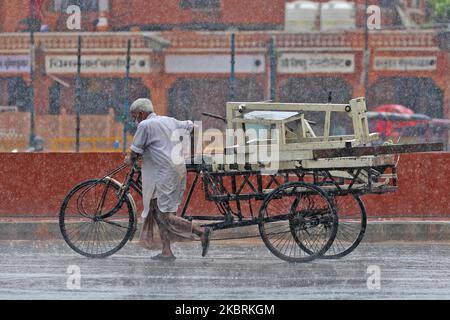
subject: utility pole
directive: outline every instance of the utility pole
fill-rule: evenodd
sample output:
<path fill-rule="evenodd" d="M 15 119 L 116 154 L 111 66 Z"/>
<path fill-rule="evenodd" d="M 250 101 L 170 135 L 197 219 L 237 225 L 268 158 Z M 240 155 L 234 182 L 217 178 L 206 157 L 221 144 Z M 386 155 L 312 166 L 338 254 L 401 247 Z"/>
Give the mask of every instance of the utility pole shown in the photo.
<path fill-rule="evenodd" d="M 35 97 L 34 88 L 35 76 L 34 72 L 35 56 L 35 48 L 34 25 L 34 7 L 33 0 L 30 0 L 30 15 L 29 19 L 30 39 L 30 86 L 29 97 L 30 101 L 29 102 L 31 123 L 30 124 L 30 129 L 29 146 L 31 147 L 33 146 L 33 142 L 35 135 Z"/>

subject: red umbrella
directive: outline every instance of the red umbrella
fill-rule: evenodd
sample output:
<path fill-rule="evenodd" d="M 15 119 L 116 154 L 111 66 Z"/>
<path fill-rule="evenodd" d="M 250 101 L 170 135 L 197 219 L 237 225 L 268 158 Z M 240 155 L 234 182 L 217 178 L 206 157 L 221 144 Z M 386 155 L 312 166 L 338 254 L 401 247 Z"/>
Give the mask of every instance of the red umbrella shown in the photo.
<path fill-rule="evenodd" d="M 396 104 L 385 104 L 387 105 L 382 105 L 378 107 L 373 110 L 375 112 L 385 112 L 394 113 L 408 114 L 412 114 L 416 113 L 412 110 L 404 106 Z"/>
<path fill-rule="evenodd" d="M 384 121 L 379 119 L 376 124 L 377 130 L 378 132 L 382 133 L 386 136 L 398 136 L 399 134 L 398 129 L 405 127 L 412 127 L 417 125 L 419 123 L 416 121 L 396 121 L 398 122 L 388 120 Z M 382 105 L 374 109 L 375 112 L 386 113 L 397 113 L 401 114 L 410 115 L 415 114 L 414 111 L 404 106 L 396 104 L 385 104 L 387 105 Z"/>

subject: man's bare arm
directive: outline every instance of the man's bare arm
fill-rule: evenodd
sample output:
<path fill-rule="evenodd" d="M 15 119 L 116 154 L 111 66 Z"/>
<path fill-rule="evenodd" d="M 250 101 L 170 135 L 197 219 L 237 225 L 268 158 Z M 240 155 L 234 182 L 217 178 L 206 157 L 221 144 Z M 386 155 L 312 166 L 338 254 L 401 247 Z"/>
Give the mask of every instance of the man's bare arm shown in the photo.
<path fill-rule="evenodd" d="M 140 156 L 141 155 L 131 150 L 130 154 L 126 156 L 125 161 L 126 164 L 130 165 L 134 165 L 134 164 L 138 159 Z"/>

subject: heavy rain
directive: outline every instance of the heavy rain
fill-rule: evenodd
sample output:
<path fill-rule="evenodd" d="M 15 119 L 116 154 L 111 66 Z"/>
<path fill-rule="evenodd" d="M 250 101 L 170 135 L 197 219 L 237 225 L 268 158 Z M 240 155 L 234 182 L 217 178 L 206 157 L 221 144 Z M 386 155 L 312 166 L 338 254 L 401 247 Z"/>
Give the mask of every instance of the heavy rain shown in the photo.
<path fill-rule="evenodd" d="M 257 0 L 15 0 L 0 0 L 0 247 L 0 300 L 215 300 L 259 300 L 224 312 L 277 315 L 276 300 L 333 300 L 450 299 L 450 278 L 446 269 L 450 260 L 450 167 L 450 0 Z M 172 315 L 211 316 L 219 311 L 206 303 L 196 306 L 180 303 L 170 310 Z"/>

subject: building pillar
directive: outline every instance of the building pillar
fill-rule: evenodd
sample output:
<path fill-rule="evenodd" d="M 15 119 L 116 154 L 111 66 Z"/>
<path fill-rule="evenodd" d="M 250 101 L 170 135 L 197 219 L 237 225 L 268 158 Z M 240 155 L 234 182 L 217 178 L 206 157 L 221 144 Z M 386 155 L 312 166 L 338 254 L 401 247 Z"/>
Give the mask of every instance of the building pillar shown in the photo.
<path fill-rule="evenodd" d="M 450 119 L 450 31 L 446 31 L 438 33 L 438 43 L 439 47 L 445 54 L 445 58 L 446 62 L 444 64 L 444 70 L 442 70 L 444 84 L 440 87 L 443 88 L 444 94 L 443 102 L 444 118 Z"/>
<path fill-rule="evenodd" d="M 52 79 L 40 73 L 36 72 L 35 87 L 35 109 L 37 115 L 48 114 L 49 110 L 49 104 L 50 100 L 49 93 L 49 89 L 53 83 Z"/>
<path fill-rule="evenodd" d="M 176 77 L 170 77 L 164 76 L 160 77 L 158 76 L 155 78 L 145 79 L 144 82 L 145 86 L 150 90 L 151 95 L 151 99 L 153 103 L 156 113 L 160 115 L 168 115 L 168 92 L 176 80 Z"/>
<path fill-rule="evenodd" d="M 450 119 L 450 76 L 448 72 L 450 72 L 450 54 L 449 52 L 449 57 L 447 58 L 447 74 L 444 78 L 437 80 L 433 79 L 433 81 L 441 90 L 442 88 L 443 98 L 443 118 L 446 119 Z"/>

